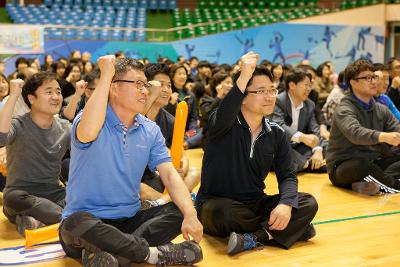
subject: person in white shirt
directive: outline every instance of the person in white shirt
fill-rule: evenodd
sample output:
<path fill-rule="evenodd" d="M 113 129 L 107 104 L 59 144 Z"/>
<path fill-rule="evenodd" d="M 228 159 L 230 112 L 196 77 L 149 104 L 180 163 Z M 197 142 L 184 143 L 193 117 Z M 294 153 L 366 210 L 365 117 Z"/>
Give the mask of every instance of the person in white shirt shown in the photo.
<path fill-rule="evenodd" d="M 288 72 L 285 78 L 285 84 L 286 90 L 277 96 L 276 104 L 271 119 L 280 125 L 285 131 L 292 145 L 293 162 L 297 171 L 326 172 L 325 162 L 323 156 L 323 150 L 319 143 L 321 143 L 320 128 L 314 115 L 315 104 L 308 98 L 311 88 L 311 82 L 312 78 L 310 74 L 300 68 L 296 68 Z"/>

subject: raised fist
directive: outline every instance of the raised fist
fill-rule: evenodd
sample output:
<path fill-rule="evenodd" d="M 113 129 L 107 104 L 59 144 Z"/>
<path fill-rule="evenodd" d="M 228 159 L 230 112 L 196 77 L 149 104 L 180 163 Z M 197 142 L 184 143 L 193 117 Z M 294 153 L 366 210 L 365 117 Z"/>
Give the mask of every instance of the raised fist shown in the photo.
<path fill-rule="evenodd" d="M 21 95 L 23 84 L 24 86 L 24 81 L 21 79 L 15 79 L 10 81 L 10 96 L 15 96 L 19 97 Z"/>

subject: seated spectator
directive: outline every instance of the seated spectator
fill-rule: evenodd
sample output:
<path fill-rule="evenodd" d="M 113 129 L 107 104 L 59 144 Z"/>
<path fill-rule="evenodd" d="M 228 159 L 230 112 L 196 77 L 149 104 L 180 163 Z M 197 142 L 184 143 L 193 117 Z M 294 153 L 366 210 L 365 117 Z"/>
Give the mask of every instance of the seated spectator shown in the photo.
<path fill-rule="evenodd" d="M 292 147 L 292 157 L 296 171 L 303 171 L 326 172 L 325 163 L 323 156 L 323 150 L 320 144 L 320 127 L 316 121 L 314 113 L 315 104 L 308 98 L 311 87 L 311 75 L 303 70 L 295 68 L 286 75 L 285 82 L 286 91 L 281 93 L 277 96 L 275 109 L 270 118 L 283 128 L 286 132 Z"/>
<path fill-rule="evenodd" d="M 279 92 L 281 92 L 285 90 L 284 83 L 284 76 L 283 65 L 279 63 L 272 65 L 271 70 L 273 77 L 273 83 L 275 87 L 276 88 L 277 88 Z"/>
<path fill-rule="evenodd" d="M 332 80 L 332 73 L 331 68 L 328 62 L 323 63 L 317 67 L 317 76 L 315 86 L 316 91 L 319 93 L 320 104 L 321 106 L 322 107 L 326 100 L 330 92 L 332 91 L 334 84 Z"/>
<path fill-rule="evenodd" d="M 389 73 L 388 68 L 387 68 L 382 64 L 376 63 L 378 64 L 374 64 L 375 73 L 378 77 L 377 90 L 377 94 L 378 95 L 374 96 L 375 101 L 384 105 L 389 108 L 390 112 L 391 111 L 398 121 L 400 121 L 400 112 L 391 100 L 386 94 L 389 84 Z"/>
<path fill-rule="evenodd" d="M 68 101 L 68 97 L 72 96 L 75 92 L 76 83 L 81 79 L 81 69 L 78 64 L 71 64 L 66 67 L 65 72 L 62 79 L 58 80 L 59 83 L 62 90 L 62 95 L 65 100 Z"/>
<path fill-rule="evenodd" d="M 203 130 L 203 149 L 208 133 L 208 122 L 209 116 L 212 112 L 218 108 L 220 103 L 232 87 L 233 83 L 232 79 L 227 73 L 223 72 L 219 72 L 214 75 L 210 83 L 211 95 L 204 95 L 200 100 L 201 121 L 200 125 Z"/>
<path fill-rule="evenodd" d="M 44 63 L 41 68 L 42 71 L 52 71 L 53 58 L 50 54 L 46 54 L 48 55 L 45 55 L 44 59 Z"/>
<path fill-rule="evenodd" d="M 186 148 L 191 148 L 200 146 L 202 137 L 201 128 L 200 130 L 198 126 L 199 122 L 198 123 L 197 103 L 195 95 L 185 87 L 188 78 L 188 74 L 185 68 L 181 65 L 173 65 L 170 71 L 170 77 L 172 81 L 172 94 L 168 105 L 164 108 L 174 116 L 178 102 L 185 101 L 188 103 L 188 116 L 186 125 L 186 129 L 185 138 Z"/>
<path fill-rule="evenodd" d="M 63 220 L 60 226 L 60 241 L 67 255 L 74 258 L 81 258 L 84 266 L 108 267 L 127 266 L 134 262 L 146 262 L 160 266 L 182 264 L 193 264 L 202 260 L 202 251 L 198 243 L 202 238 L 202 226 L 199 221 L 188 191 L 181 178 L 173 166 L 160 129 L 156 124 L 139 113 L 145 112 L 149 84 L 143 71 L 143 65 L 134 59 L 120 58 L 116 60 L 114 56 L 99 57 L 98 63 L 101 75 L 96 89 L 83 110 L 75 119 L 72 128 L 70 175 L 67 188 L 66 206 L 63 212 Z M 164 205 L 141 211 L 139 198 L 140 182 L 147 165 L 153 172 L 156 168 L 174 203 Z M 169 243 L 181 232 L 188 241 L 178 244 Z"/>
<path fill-rule="evenodd" d="M 345 77 L 349 91 L 349 95 L 344 96 L 335 111 L 333 119 L 327 155 L 327 164 L 329 177 L 333 185 L 343 188 L 347 188 L 363 194 L 372 195 L 382 192 L 389 193 L 400 193 L 400 154 L 393 149 L 400 145 L 400 127 L 399 123 L 390 111 L 384 106 L 372 100 L 377 93 L 377 84 L 378 78 L 374 73 L 374 68 L 367 60 L 358 60 L 346 67 L 345 72 Z"/>
<path fill-rule="evenodd" d="M 388 63 L 390 76 L 390 87 L 388 90 L 388 95 L 397 108 L 398 109 L 400 110 L 400 58 L 399 58 L 394 57 L 390 59 Z"/>
<path fill-rule="evenodd" d="M 172 143 L 174 124 L 174 117 L 163 108 L 163 107 L 167 105 L 172 92 L 171 87 L 171 82 L 169 76 L 169 69 L 167 65 L 163 63 L 156 64 L 149 64 L 144 67 L 145 74 L 148 80 L 152 82 L 159 82 L 159 86 L 154 84 L 150 89 L 146 115 L 150 119 L 154 121 L 159 127 L 166 141 L 166 145 L 169 149 Z M 171 201 L 169 194 L 163 194 L 165 187 L 162 182 L 160 177 L 157 173 L 153 172 L 152 173 L 147 167 L 142 178 L 141 191 L 142 209 L 155 206 L 162 205 Z M 197 168 L 189 166 L 189 161 L 184 151 L 182 155 L 181 166 L 177 170 L 188 189 L 190 193 L 200 181 L 200 172 Z"/>
<path fill-rule="evenodd" d="M 11 80 L 10 85 L 10 96 L 0 113 L 0 146 L 7 146 L 7 175 L 6 186 L 4 190 L 4 202 L 3 211 L 9 221 L 16 224 L 17 231 L 24 236 L 26 229 L 34 229 L 46 225 L 54 224 L 60 222 L 62 210 L 65 204 L 65 188 L 60 185 L 59 177 L 61 169 L 61 162 L 70 145 L 70 123 L 54 116 L 59 113 L 62 102 L 61 90 L 53 73 L 43 72 L 34 75 L 23 84 L 23 80 Z M 30 112 L 12 119 L 13 110 L 22 90 L 23 101 L 31 108 Z"/>
<path fill-rule="evenodd" d="M 52 64 L 52 72 L 56 74 L 57 80 L 61 80 L 63 78 L 66 68 L 66 67 L 63 62 L 59 61 L 58 61 Z"/>
<path fill-rule="evenodd" d="M 5 97 L 9 95 L 9 85 L 8 81 L 6 77 L 3 73 L 0 73 L 0 111 L 4 105 L 6 101 L 4 101 Z"/>
<path fill-rule="evenodd" d="M 74 94 L 71 98 L 67 106 L 62 108 L 60 114 L 62 117 L 72 121 L 75 117 L 85 106 L 92 94 L 97 85 L 98 81 L 100 77 L 100 73 L 99 70 L 94 70 L 89 74 L 84 76 L 82 80 L 76 83 L 76 90 Z"/>
<path fill-rule="evenodd" d="M 197 66 L 197 73 L 196 75 L 191 77 L 194 82 L 198 81 L 199 82 L 203 83 L 204 86 L 207 86 L 211 77 L 212 73 L 211 70 L 211 66 L 209 62 L 207 61 L 200 61 Z"/>
<path fill-rule="evenodd" d="M 218 109 L 210 115 L 209 124 L 209 135 L 207 139 L 202 168 L 202 179 L 196 202 L 196 206 L 200 220 L 203 224 L 205 233 L 224 238 L 228 236 L 227 254 L 231 255 L 263 245 L 274 244 L 289 249 L 296 241 L 306 241 L 316 235 L 314 227 L 310 224 L 316 213 L 318 206 L 314 197 L 308 194 L 297 192 L 298 184 L 296 173 L 291 164 L 291 150 L 290 145 L 281 127 L 265 118 L 273 111 L 276 96 L 278 92 L 273 85 L 271 72 L 263 67 L 255 67 L 259 56 L 251 52 L 243 56 L 241 71 L 236 77 L 235 84 L 222 101 Z M 273 167 L 276 173 L 279 186 L 279 194 L 266 196 L 264 179 Z"/>
<path fill-rule="evenodd" d="M 322 115 L 323 115 L 327 130 L 330 137 L 330 132 L 329 132 L 332 126 L 332 122 L 335 110 L 337 106 L 345 95 L 347 91 L 347 85 L 345 81 L 344 74 L 344 72 L 340 72 L 338 78 L 338 84 L 334 86 L 333 90 L 332 90 L 327 99 L 322 109 Z"/>

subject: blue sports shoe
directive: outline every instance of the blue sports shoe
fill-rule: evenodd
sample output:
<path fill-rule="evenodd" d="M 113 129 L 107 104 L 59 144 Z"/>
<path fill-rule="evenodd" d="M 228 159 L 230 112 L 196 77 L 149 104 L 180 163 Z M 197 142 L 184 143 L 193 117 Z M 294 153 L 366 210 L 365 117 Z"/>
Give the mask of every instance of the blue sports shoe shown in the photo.
<path fill-rule="evenodd" d="M 257 238 L 252 234 L 247 233 L 243 234 L 239 234 L 234 232 L 232 232 L 229 238 L 229 240 L 227 250 L 227 254 L 232 255 L 236 254 L 240 252 L 253 249 L 258 247 L 263 245 L 257 242 Z"/>

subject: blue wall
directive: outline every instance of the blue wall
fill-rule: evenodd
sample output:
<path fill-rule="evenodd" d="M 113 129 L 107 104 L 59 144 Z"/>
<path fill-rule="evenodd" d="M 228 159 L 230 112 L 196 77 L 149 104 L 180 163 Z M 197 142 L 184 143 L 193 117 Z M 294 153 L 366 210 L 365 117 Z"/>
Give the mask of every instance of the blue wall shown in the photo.
<path fill-rule="evenodd" d="M 350 62 L 361 57 L 369 59 L 374 62 L 384 62 L 384 28 L 375 26 L 358 26 L 291 24 L 282 23 L 235 31 L 167 43 L 125 42 L 81 41 L 48 40 L 45 44 L 45 53 L 51 54 L 56 58 L 63 56 L 67 57 L 72 50 L 88 51 L 92 53 L 94 62 L 99 56 L 120 50 L 124 51 L 127 56 L 135 58 L 147 57 L 154 62 L 158 56 L 166 56 L 175 61 L 178 55 L 183 55 L 187 58 L 194 56 L 215 63 L 233 63 L 244 53 L 251 50 L 260 54 L 262 59 L 289 64 L 297 64 L 303 59 L 309 59 L 314 67 L 327 60 L 333 61 L 336 70 L 340 71 Z M 7 62 L 7 73 L 14 71 L 13 58 Z"/>

